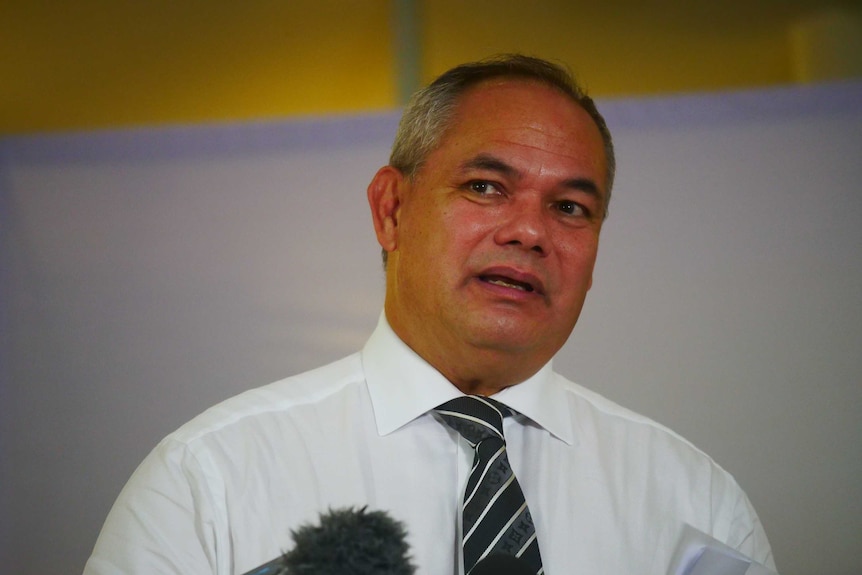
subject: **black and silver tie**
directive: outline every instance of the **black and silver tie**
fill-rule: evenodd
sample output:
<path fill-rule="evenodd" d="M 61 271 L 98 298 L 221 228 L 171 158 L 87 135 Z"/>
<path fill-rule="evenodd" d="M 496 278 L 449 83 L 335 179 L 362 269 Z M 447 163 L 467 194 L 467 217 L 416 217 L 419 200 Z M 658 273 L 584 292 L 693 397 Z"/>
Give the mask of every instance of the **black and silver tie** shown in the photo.
<path fill-rule="evenodd" d="M 477 562 L 490 554 L 508 554 L 519 558 L 536 574 L 543 574 L 541 558 L 533 522 L 521 488 L 509 464 L 503 432 L 503 417 L 512 413 L 507 407 L 492 399 L 478 396 L 463 396 L 440 405 L 436 410 L 447 424 L 461 434 L 476 450 L 473 465 L 465 490 L 463 508 L 463 538 L 464 572 L 468 575 Z"/>

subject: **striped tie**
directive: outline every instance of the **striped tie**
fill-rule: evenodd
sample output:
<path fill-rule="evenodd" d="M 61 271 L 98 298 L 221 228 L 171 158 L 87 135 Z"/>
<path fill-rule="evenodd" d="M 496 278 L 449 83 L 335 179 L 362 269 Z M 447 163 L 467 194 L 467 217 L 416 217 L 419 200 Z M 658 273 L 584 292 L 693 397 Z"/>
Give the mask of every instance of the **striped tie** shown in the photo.
<path fill-rule="evenodd" d="M 464 572 L 469 574 L 477 562 L 491 554 L 509 554 L 519 558 L 529 566 L 531 571 L 539 575 L 543 573 L 541 558 L 533 522 L 521 488 L 509 464 L 503 432 L 503 417 L 512 413 L 507 407 L 492 399 L 478 396 L 463 396 L 442 404 L 436 409 L 447 425 L 459 432 L 476 450 L 473 465 L 464 494 L 463 515 L 463 538 Z"/>

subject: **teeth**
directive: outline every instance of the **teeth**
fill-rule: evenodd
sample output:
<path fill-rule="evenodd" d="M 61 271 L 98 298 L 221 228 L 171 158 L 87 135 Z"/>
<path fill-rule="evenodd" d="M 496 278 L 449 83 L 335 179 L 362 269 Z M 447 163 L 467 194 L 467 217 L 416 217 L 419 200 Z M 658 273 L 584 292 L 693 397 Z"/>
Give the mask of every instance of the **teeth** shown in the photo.
<path fill-rule="evenodd" d="M 523 291 L 533 291 L 529 287 L 522 284 L 511 283 L 500 279 L 487 279 L 488 283 L 505 287 L 516 289 Z"/>

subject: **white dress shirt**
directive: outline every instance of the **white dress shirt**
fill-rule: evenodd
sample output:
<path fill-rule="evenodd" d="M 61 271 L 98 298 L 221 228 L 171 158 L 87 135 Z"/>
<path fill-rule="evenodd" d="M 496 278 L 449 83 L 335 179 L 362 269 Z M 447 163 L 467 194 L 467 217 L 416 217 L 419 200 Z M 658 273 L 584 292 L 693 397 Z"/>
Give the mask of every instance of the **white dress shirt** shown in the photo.
<path fill-rule="evenodd" d="M 330 508 L 353 506 L 384 510 L 406 524 L 413 561 L 421 575 L 460 574 L 459 506 L 473 458 L 473 448 L 429 410 L 461 393 L 400 340 L 382 318 L 363 350 L 336 363 L 241 394 L 213 407 L 164 439 L 137 469 L 111 509 L 84 574 L 242 574 L 292 548 L 290 532 L 303 524 L 313 523 Z M 494 396 L 521 414 L 504 420 L 509 457 L 532 511 L 546 574 L 664 575 L 685 522 L 762 563 L 774 567 L 768 540 L 748 499 L 732 477 L 702 452 L 669 430 L 563 378 L 549 364 L 531 378 Z"/>

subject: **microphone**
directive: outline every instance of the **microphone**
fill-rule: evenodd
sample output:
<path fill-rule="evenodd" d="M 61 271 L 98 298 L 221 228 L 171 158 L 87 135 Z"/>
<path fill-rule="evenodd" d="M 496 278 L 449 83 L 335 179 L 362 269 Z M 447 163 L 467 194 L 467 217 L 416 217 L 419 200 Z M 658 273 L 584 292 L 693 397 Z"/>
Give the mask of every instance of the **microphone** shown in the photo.
<path fill-rule="evenodd" d="M 494 553 L 477 562 L 471 571 L 469 575 L 536 575 L 536 573 L 523 561 L 511 555 L 499 553 Z"/>
<path fill-rule="evenodd" d="M 405 540 L 406 531 L 402 523 L 393 519 L 384 511 L 367 511 L 367 506 L 357 510 L 351 507 L 333 510 L 321 515 L 319 525 L 306 524 L 291 532 L 294 542 L 294 548 L 273 560 L 248 572 L 243 575 L 414 575 L 415 567 L 411 564 L 408 554 L 409 548 Z"/>

